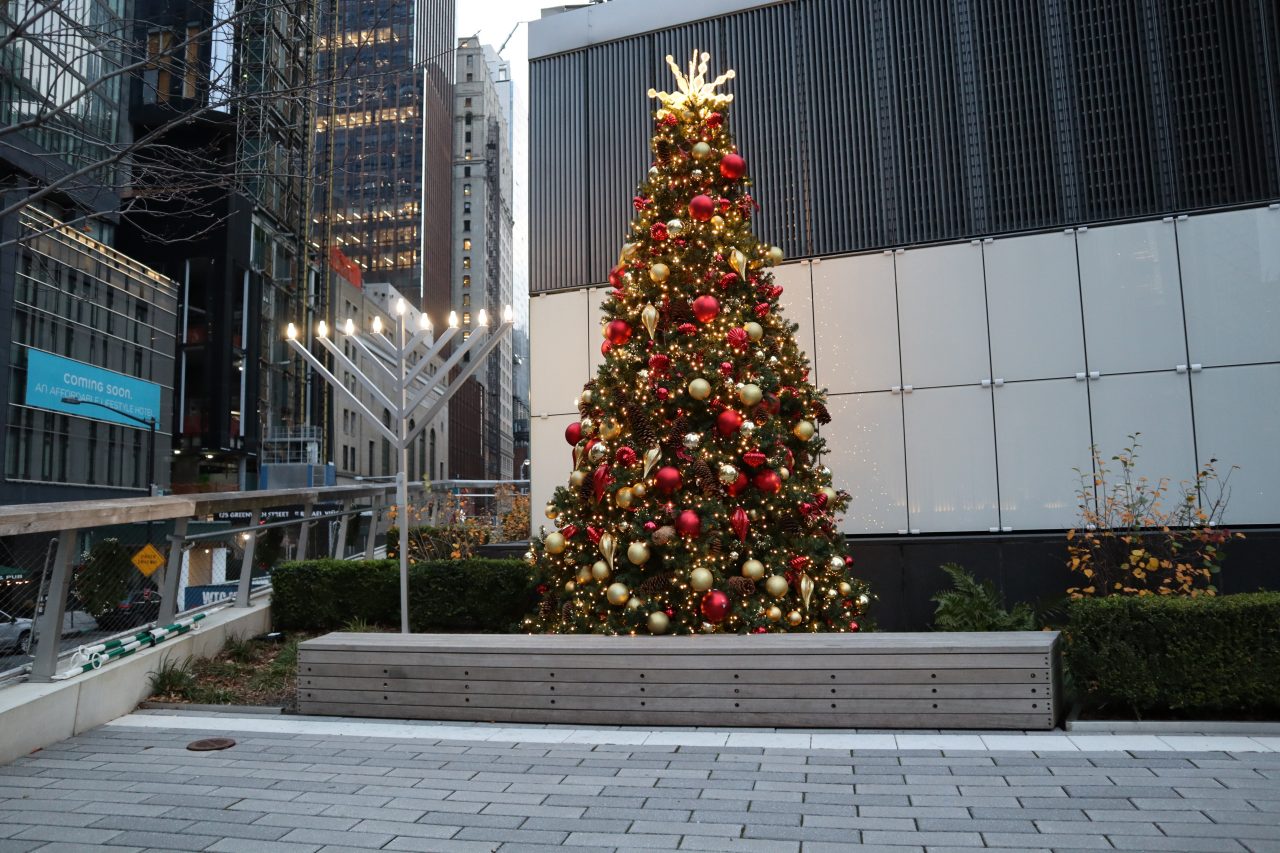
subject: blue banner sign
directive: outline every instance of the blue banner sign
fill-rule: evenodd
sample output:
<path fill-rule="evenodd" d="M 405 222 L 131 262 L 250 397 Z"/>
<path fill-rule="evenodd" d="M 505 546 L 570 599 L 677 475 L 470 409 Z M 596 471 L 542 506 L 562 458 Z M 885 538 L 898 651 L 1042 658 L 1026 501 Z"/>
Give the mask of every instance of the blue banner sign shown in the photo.
<path fill-rule="evenodd" d="M 123 374 L 37 350 L 28 348 L 26 395 L 26 404 L 30 406 L 138 427 L 138 423 L 119 412 L 142 419 L 155 419 L 159 427 L 161 386 Z M 64 398 L 74 398 L 99 405 L 82 405 L 63 403 Z"/>

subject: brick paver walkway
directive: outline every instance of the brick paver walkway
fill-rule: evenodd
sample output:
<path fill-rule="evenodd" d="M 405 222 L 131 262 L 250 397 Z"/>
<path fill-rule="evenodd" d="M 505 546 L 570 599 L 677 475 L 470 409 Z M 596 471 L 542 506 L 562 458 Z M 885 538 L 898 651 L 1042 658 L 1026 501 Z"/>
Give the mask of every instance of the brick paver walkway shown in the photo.
<path fill-rule="evenodd" d="M 689 745 L 699 732 L 673 744 L 557 743 L 502 740 L 362 737 L 358 722 L 342 735 L 235 731 L 240 718 L 228 717 L 206 730 L 106 726 L 0 768 L 0 851 L 56 850 L 104 844 L 109 849 L 303 851 L 361 849 L 449 851 L 537 850 L 570 845 L 593 850 L 743 850 L 776 853 L 831 850 L 940 851 L 990 847 L 1008 850 L 1280 851 L 1280 752 L 1214 752 L 1207 738 L 1196 751 L 977 751 L 769 748 L 769 733 L 754 734 L 761 746 Z M 238 745 L 227 751 L 197 754 L 184 747 L 199 736 L 235 736 Z"/>

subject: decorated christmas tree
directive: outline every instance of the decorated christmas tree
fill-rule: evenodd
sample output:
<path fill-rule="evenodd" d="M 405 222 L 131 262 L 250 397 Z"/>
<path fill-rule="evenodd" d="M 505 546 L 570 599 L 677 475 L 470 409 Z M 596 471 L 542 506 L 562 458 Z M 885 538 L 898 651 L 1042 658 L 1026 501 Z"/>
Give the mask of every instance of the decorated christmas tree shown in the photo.
<path fill-rule="evenodd" d="M 819 425 L 829 421 L 824 394 L 810 385 L 808 363 L 777 303 L 782 292 L 768 269 L 782 260 L 782 249 L 758 242 L 750 228 L 755 203 L 745 161 L 727 128 L 726 113 L 733 96 L 715 90 L 734 76 L 733 70 L 707 81 L 708 54 L 695 54 L 686 74 L 667 56 L 678 83 L 677 92 L 648 92 L 662 103 L 654 114 L 653 166 L 633 201 L 635 216 L 609 280 L 613 289 L 603 305 L 604 363 L 578 399 L 580 419 L 567 429 L 574 470 L 545 509 L 556 529 L 542 529 L 528 556 L 545 580 L 537 612 L 525 621 L 529 631 L 623 634 L 713 632 L 856 631 L 868 600 L 865 585 L 852 578 L 835 521 L 849 496 L 832 488 L 830 471 L 821 465 Z"/>

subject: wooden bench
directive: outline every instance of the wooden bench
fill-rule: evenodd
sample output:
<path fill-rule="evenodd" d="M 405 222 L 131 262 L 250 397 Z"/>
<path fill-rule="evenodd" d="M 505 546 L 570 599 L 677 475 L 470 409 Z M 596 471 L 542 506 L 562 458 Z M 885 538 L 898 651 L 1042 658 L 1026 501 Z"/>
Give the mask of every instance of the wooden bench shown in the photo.
<path fill-rule="evenodd" d="M 334 633 L 302 643 L 299 649 L 299 710 L 301 714 L 420 719 L 566 724 L 958 729 L 1052 729 L 1057 723 L 1060 698 L 1059 635 L 1055 632 L 806 634 L 741 636 L 638 637 Z"/>

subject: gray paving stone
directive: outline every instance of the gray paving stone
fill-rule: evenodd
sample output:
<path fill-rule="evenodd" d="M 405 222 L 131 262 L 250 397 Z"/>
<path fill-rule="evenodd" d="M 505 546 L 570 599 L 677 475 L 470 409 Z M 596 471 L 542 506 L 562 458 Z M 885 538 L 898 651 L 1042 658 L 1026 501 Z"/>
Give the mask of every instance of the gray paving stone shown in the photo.
<path fill-rule="evenodd" d="M 277 840 L 273 841 L 262 841 L 250 839 L 230 838 L 223 839 L 206 849 L 218 853 L 313 853 L 321 847 L 317 844 L 310 844 L 288 843 Z"/>
<path fill-rule="evenodd" d="M 464 827 L 453 837 L 459 840 L 477 840 L 520 843 L 547 844 L 559 844 L 565 841 L 569 833 L 564 831 L 509 829 L 511 828 Z"/>
<path fill-rule="evenodd" d="M 743 853 L 798 853 L 801 846 L 800 841 L 788 842 L 777 840 L 761 840 L 738 838 L 697 837 L 685 836 L 681 842 L 679 850 L 722 851 L 743 851 Z"/>
<path fill-rule="evenodd" d="M 132 830 L 178 834 L 186 832 L 195 821 L 187 820 L 163 818 L 154 818 L 120 815 L 100 816 L 90 825 L 94 828 L 124 830 Z"/>
<path fill-rule="evenodd" d="M 432 839 L 428 839 L 413 837 L 395 837 L 382 849 L 409 851 L 424 851 L 424 853 L 493 853 L 498 847 L 498 843 L 486 842 Z"/>
<path fill-rule="evenodd" d="M 413 823 L 385 820 L 362 820 L 352 827 L 352 831 L 380 835 L 388 834 L 398 837 L 408 837 L 442 839 L 452 838 L 462 827 L 458 825 Z"/>
<path fill-rule="evenodd" d="M 1108 840 L 1117 849 L 1143 851 L 1177 851 L 1177 853 L 1238 853 L 1247 849 L 1237 841 L 1228 837 L 1207 838 L 1138 836 L 1126 835 L 1110 835 Z"/>
<path fill-rule="evenodd" d="M 598 849 L 627 848 L 640 849 L 638 848 L 675 850 L 682 839 L 677 835 L 636 835 L 619 833 L 572 832 L 561 842 L 566 846 L 581 846 Z"/>
<path fill-rule="evenodd" d="M 315 829 L 295 828 L 278 838 L 279 841 L 323 845 L 338 839 L 346 846 L 377 849 L 384 846 L 396 836 L 386 833 L 369 833 L 345 831 L 338 834 L 332 831 Z"/>
<path fill-rule="evenodd" d="M 15 834 L 13 838 L 21 840 L 34 840 L 50 842 L 61 841 L 79 843 L 104 843 L 121 834 L 121 830 L 113 829 L 97 829 L 82 827 L 58 826 L 30 826 Z"/>
<path fill-rule="evenodd" d="M 982 839 L 988 847 L 1013 848 L 1020 849 L 1043 848 L 1049 844 L 1055 843 L 1052 839 L 1040 834 L 1016 833 L 982 833 Z M 1069 844 L 1064 844 L 1062 849 L 1111 849 L 1107 838 L 1101 835 L 1089 835 L 1081 833 L 1071 837 Z"/>
<path fill-rule="evenodd" d="M 273 841 L 279 839 L 286 834 L 289 828 L 269 825 L 230 823 L 214 821 L 202 821 L 193 824 L 184 831 L 195 834 L 212 835 L 217 837 L 236 838 Z"/>
<path fill-rule="evenodd" d="M 111 840 L 111 844 L 149 848 L 157 848 L 168 851 L 202 851 L 222 840 L 219 836 L 205 836 L 182 833 L 175 835 L 166 832 L 126 831 L 115 835 Z"/>

